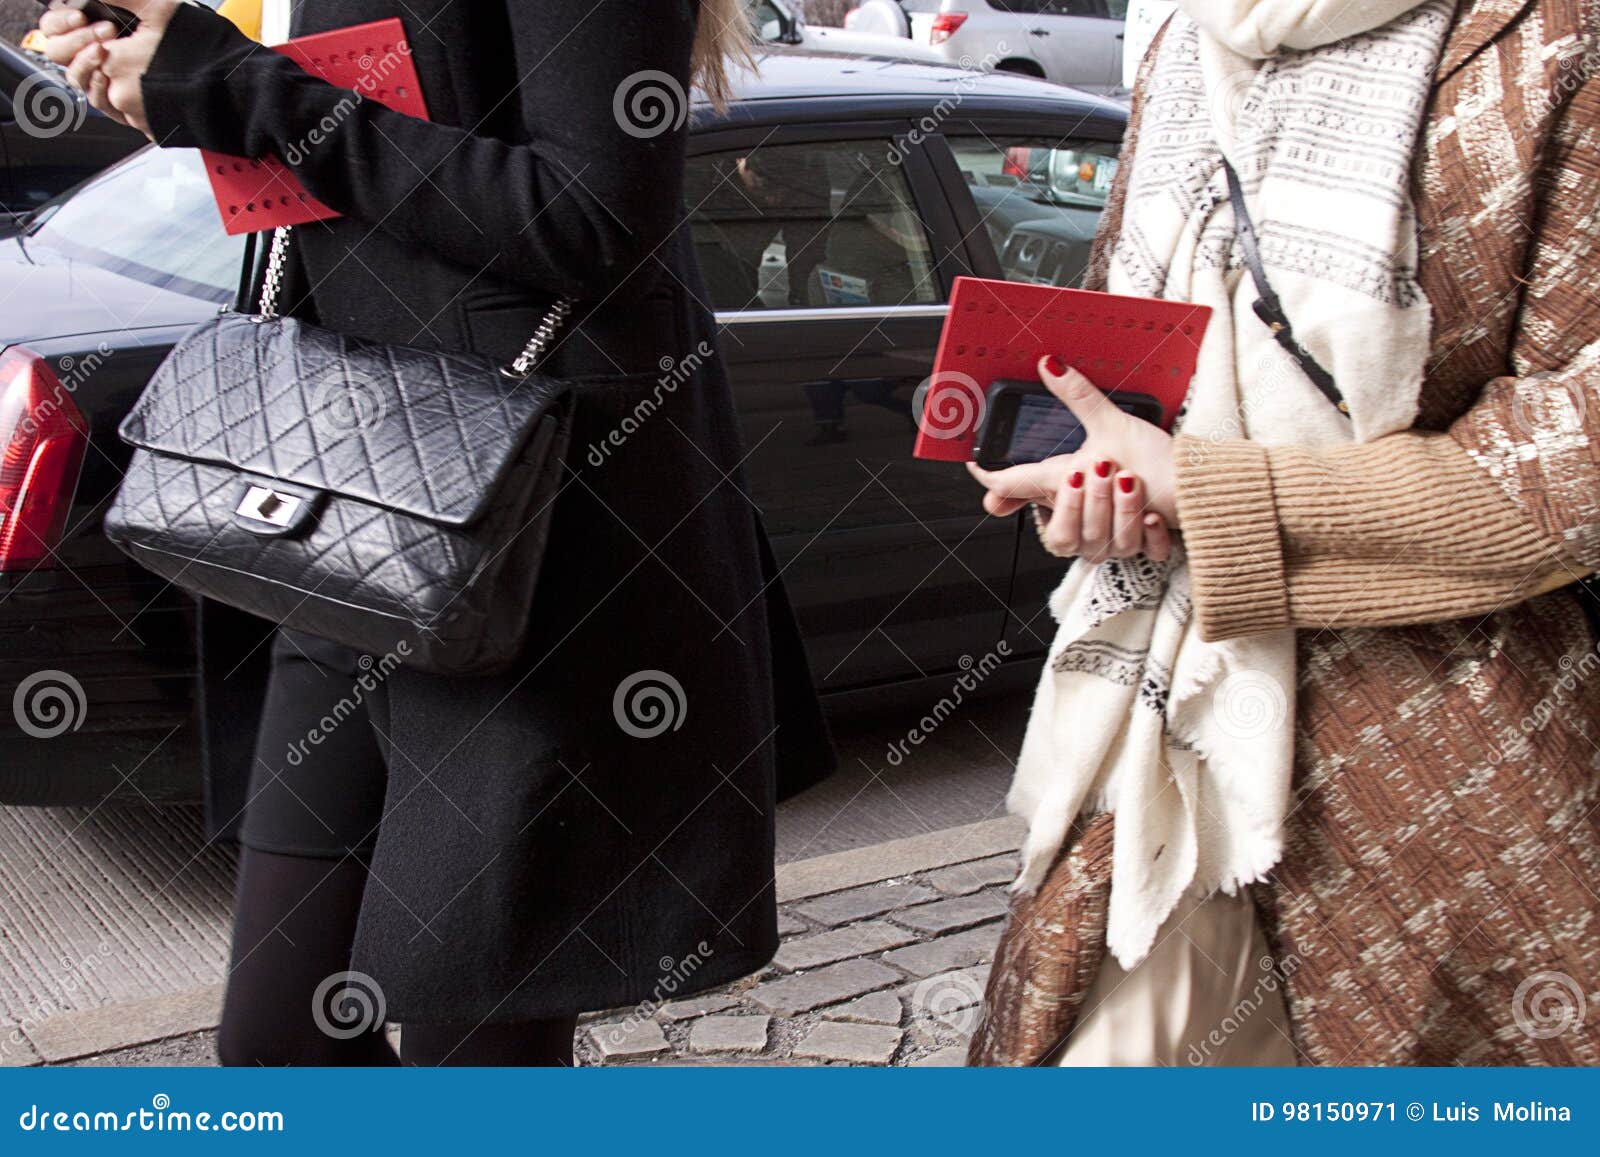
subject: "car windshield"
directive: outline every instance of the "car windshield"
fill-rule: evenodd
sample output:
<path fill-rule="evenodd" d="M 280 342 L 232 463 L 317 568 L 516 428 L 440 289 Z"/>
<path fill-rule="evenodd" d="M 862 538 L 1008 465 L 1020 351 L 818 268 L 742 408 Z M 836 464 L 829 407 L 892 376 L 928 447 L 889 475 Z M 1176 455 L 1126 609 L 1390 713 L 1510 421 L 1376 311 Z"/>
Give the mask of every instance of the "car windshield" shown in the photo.
<path fill-rule="evenodd" d="M 226 236 L 199 153 L 191 149 L 159 149 L 151 145 L 44 205 L 29 218 L 25 228 L 28 247 L 45 246 L 69 257 L 145 283 L 206 300 L 230 301 L 237 289 L 244 244 L 243 236 Z"/>

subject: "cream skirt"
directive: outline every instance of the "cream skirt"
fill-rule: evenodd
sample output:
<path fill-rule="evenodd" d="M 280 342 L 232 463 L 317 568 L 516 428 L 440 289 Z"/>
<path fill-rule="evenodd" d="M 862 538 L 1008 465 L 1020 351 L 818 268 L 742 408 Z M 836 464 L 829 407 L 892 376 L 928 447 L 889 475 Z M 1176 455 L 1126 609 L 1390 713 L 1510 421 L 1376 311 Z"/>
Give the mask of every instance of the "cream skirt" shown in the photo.
<path fill-rule="evenodd" d="M 1048 1063 L 1069 1067 L 1114 1066 L 1294 1066 L 1298 1059 L 1290 1039 L 1282 986 L 1248 896 L 1215 895 L 1203 900 L 1185 897 L 1159 931 L 1155 949 L 1130 972 L 1122 969 L 1109 954 L 1097 974 L 1073 1032 Z"/>

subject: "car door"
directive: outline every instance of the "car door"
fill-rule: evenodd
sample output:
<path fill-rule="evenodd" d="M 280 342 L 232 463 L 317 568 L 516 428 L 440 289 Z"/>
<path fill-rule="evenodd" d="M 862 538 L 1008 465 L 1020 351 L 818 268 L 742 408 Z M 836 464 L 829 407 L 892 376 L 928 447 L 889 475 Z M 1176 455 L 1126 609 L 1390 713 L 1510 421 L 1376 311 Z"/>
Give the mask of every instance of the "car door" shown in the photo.
<path fill-rule="evenodd" d="M 1123 125 L 1118 119 L 1094 115 L 1061 121 L 1018 119 L 954 119 L 926 143 L 931 166 L 949 191 L 958 229 L 966 239 L 969 262 L 980 276 L 1069 287 L 1081 284 L 1096 228 L 1115 173 Z M 1045 552 L 1024 515 L 1006 521 L 1017 528 L 1016 564 L 1009 599 L 1010 613 L 1003 636 L 1018 657 L 1044 651 L 1054 631 L 1045 600 L 1064 575 L 1066 562 Z"/>
<path fill-rule="evenodd" d="M 1046 77 L 1055 82 L 1098 92 L 1107 90 L 1113 83 L 1113 65 L 1120 69 L 1120 58 L 1116 58 L 1109 38 L 1115 33 L 1107 19 L 1106 0 L 999 0 L 1003 7 L 1020 15 L 1033 52 L 1044 68 Z"/>
<path fill-rule="evenodd" d="M 953 669 L 993 648 L 1004 622 L 1014 540 L 1009 525 L 983 517 L 962 465 L 912 458 L 918 388 L 930 373 L 952 277 L 968 271 L 942 189 L 918 144 L 891 135 L 906 124 L 729 128 L 696 137 L 689 166 L 687 199 L 703 280 L 720 325 L 720 347 L 730 370 L 748 454 L 744 466 L 751 498 L 761 510 L 805 637 L 814 675 L 826 691 L 856 689 Z"/>

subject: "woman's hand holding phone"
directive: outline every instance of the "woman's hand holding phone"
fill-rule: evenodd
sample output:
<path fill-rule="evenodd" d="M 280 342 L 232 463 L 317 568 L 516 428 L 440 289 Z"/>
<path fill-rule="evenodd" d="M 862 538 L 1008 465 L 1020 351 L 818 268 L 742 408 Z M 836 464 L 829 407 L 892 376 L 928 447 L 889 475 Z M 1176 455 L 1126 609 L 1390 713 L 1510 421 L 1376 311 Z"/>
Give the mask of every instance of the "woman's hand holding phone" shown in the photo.
<path fill-rule="evenodd" d="M 1031 503 L 1051 512 L 1041 534 L 1051 553 L 1096 562 L 1143 553 L 1159 561 L 1171 555 L 1171 531 L 1179 528 L 1172 437 L 1157 426 L 1119 410 L 1089 379 L 1053 355 L 1039 359 L 1040 379 L 1081 423 L 1087 436 L 1077 452 L 991 472 L 968 462 L 969 473 L 989 490 L 982 503 L 990 514 L 1004 517 Z"/>
<path fill-rule="evenodd" d="M 47 38 L 43 49 L 48 58 L 66 68 L 69 81 L 84 92 L 90 104 L 113 119 L 151 136 L 144 109 L 142 79 L 180 0 L 119 0 L 117 6 L 138 17 L 140 23 L 133 33 L 119 38 L 116 25 L 108 21 L 91 23 L 82 11 L 72 8 L 46 8 L 38 26 Z"/>

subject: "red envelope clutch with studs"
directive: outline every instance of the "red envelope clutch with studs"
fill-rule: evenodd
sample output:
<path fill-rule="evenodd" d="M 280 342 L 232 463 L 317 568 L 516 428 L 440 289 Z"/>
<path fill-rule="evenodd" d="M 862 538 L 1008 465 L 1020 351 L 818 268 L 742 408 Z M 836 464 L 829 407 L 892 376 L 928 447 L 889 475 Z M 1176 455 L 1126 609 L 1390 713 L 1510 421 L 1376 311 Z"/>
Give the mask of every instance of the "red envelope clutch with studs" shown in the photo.
<path fill-rule="evenodd" d="M 1048 353 L 1058 355 L 1104 390 L 1148 394 L 1161 403 L 1163 427 L 1169 430 L 1188 391 L 1211 308 L 1180 302 L 960 276 L 955 281 L 931 376 L 923 389 L 914 454 L 918 458 L 952 461 L 970 460 L 989 385 L 1000 379 L 1038 380 L 1037 360 Z"/>
<path fill-rule="evenodd" d="M 352 90 L 353 99 L 372 100 L 419 119 L 429 118 L 402 22 L 395 17 L 337 30 L 298 38 L 274 47 L 310 73 L 337 87 Z M 250 159 L 201 150 L 227 234 L 249 233 L 336 217 L 341 215 L 309 194 L 284 160 L 277 157 Z M 313 152 L 324 134 L 337 130 L 337 123 L 314 126 L 304 141 L 291 143 L 294 152 Z"/>

